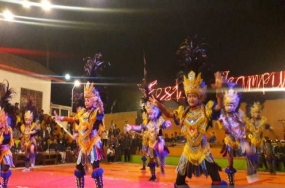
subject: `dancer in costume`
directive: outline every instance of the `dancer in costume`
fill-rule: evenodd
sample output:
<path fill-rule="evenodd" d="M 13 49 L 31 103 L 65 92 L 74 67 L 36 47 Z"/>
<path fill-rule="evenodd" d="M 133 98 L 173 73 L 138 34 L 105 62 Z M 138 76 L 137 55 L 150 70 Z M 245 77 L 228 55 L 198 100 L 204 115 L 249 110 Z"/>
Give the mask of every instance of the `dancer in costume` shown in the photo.
<path fill-rule="evenodd" d="M 12 129 L 9 125 L 8 127 L 8 117 L 3 109 L 0 106 L 0 153 L 1 173 L 1 177 L 3 178 L 2 187 L 0 182 L 0 187 L 5 188 L 7 188 L 8 184 L 8 181 L 12 173 L 11 170 L 9 170 L 10 167 L 14 167 L 12 153 L 10 149 L 14 144 L 13 137 Z"/>
<path fill-rule="evenodd" d="M 139 170 L 146 170 L 147 153 L 148 145 L 148 141 L 147 132 L 146 130 L 142 130 L 142 134 L 141 132 L 142 138 L 142 158 L 141 156 L 142 164 L 142 168 Z"/>
<path fill-rule="evenodd" d="M 250 109 L 250 117 L 246 118 L 246 129 L 249 141 L 250 141 L 250 146 L 252 154 L 251 154 L 249 159 L 248 160 L 253 164 L 255 168 L 258 168 L 259 160 L 259 156 L 261 155 L 262 151 L 264 148 L 265 139 L 263 136 L 264 131 L 267 130 L 272 131 L 270 132 L 274 133 L 273 129 L 267 122 L 267 118 L 261 116 L 261 112 L 263 108 L 263 106 L 259 103 L 261 102 L 254 102 Z"/>
<path fill-rule="evenodd" d="M 223 140 L 224 144 L 220 153 L 223 154 L 223 157 L 227 157 L 228 161 L 228 165 L 225 171 L 227 173 L 230 185 L 234 185 L 234 174 L 236 173 L 236 169 L 233 167 L 234 163 L 234 157 L 244 154 L 247 150 L 246 155 L 250 156 L 250 152 L 248 144 L 246 141 L 246 134 L 244 118 L 245 118 L 243 111 L 238 108 L 240 103 L 240 98 L 238 93 L 233 89 L 234 85 L 233 83 L 227 83 L 229 88 L 225 90 L 224 95 L 223 103 L 225 104 L 218 122 L 219 128 L 223 128 L 225 130 L 226 136 Z M 247 160 L 247 177 L 249 182 L 257 181 L 256 171 L 253 165 Z"/>
<path fill-rule="evenodd" d="M 148 141 L 148 137 L 147 130 L 143 128 L 141 131 L 142 141 L 142 159 L 141 157 L 142 163 L 142 168 L 139 170 L 145 170 L 146 168 L 147 155 Z M 143 125 L 146 125 L 148 120 L 146 112 L 143 112 L 142 116 L 143 118 Z"/>
<path fill-rule="evenodd" d="M 22 151 L 24 151 L 26 156 L 25 163 L 25 169 L 22 171 L 30 171 L 30 168 L 34 168 L 35 164 L 36 152 L 35 154 L 36 146 L 36 141 L 34 137 L 35 137 L 37 132 L 36 129 L 36 125 L 37 124 L 33 123 L 33 113 L 29 110 L 25 112 L 24 117 L 24 124 L 21 125 L 20 129 L 23 136 L 22 135 L 21 142 L 21 147 Z"/>
<path fill-rule="evenodd" d="M 182 105 L 175 111 L 172 113 L 168 111 L 164 106 L 152 98 L 152 102 L 158 106 L 167 117 L 173 118 L 175 122 L 181 126 L 181 132 L 187 140 L 183 152 L 176 170 L 177 172 L 177 177 L 174 186 L 175 188 L 182 187 L 189 187 L 185 180 L 186 176 L 190 179 L 192 175 L 199 177 L 202 173 L 206 176 L 210 175 L 212 181 L 212 185 L 226 185 L 226 182 L 222 181 L 219 174 L 220 167 L 215 163 L 210 151 L 210 147 L 207 140 L 206 131 L 207 128 L 212 119 L 219 116 L 219 111 L 222 105 L 222 96 L 220 92 L 220 88 L 222 83 L 222 78 L 220 73 L 215 73 L 216 82 L 213 86 L 217 89 L 217 104 L 210 100 L 205 106 L 202 102 L 204 101 L 206 94 L 206 86 L 201 78 L 201 74 L 196 75 L 195 71 L 190 71 L 187 78 L 185 75 L 183 83 L 185 94 L 187 99 L 188 105 L 185 109 Z"/>
<path fill-rule="evenodd" d="M 160 109 L 153 105 L 149 102 L 147 102 L 145 106 L 146 111 L 148 118 L 146 124 L 142 125 L 131 125 L 127 124 L 125 128 L 128 131 L 132 130 L 141 132 L 141 131 L 145 130 L 144 136 L 145 141 L 149 142 L 148 143 L 147 148 L 147 156 L 149 157 L 149 161 L 148 166 L 150 169 L 151 173 L 151 177 L 148 181 L 156 181 L 156 177 L 155 168 L 156 166 L 160 166 L 161 173 L 164 174 L 165 158 L 166 156 L 169 152 L 165 144 L 165 142 L 162 136 L 162 129 L 166 129 L 170 127 L 171 126 L 171 122 L 163 119 Z"/>
<path fill-rule="evenodd" d="M 95 89 L 94 84 L 87 82 L 84 88 L 85 107 L 80 110 L 75 117 L 60 117 L 55 112 L 55 120 L 60 121 L 75 122 L 79 123 L 73 136 L 75 140 L 76 139 L 80 149 L 77 160 L 76 167 L 74 174 L 76 176 L 76 180 L 77 188 L 84 188 L 84 183 L 85 169 L 89 163 L 92 164 L 93 170 L 91 177 L 95 180 L 95 184 L 97 188 L 103 188 L 103 179 L 102 177 L 103 173 L 103 169 L 99 165 L 100 160 L 103 158 L 103 154 L 102 149 L 103 148 L 101 140 L 100 135 L 104 129 L 104 110 L 103 103 L 100 97 L 99 92 Z"/>
<path fill-rule="evenodd" d="M 15 93 L 13 89 L 9 88 L 9 83 L 7 80 L 3 80 L 7 83 L 2 82 L 1 84 L 0 82 L 0 165 L 1 163 L 0 170 L 0 175 L 3 179 L 2 184 L 0 181 L 0 187 L 5 188 L 7 188 L 9 179 L 11 177 L 12 173 L 10 169 L 10 167 L 14 167 L 12 153 L 10 149 L 13 145 L 14 147 L 13 133 L 12 128 L 8 125 L 16 125 L 14 124 L 9 124 L 9 121 L 13 119 L 12 117 L 15 116 L 14 106 L 10 104 L 10 100 L 13 96 Z"/>

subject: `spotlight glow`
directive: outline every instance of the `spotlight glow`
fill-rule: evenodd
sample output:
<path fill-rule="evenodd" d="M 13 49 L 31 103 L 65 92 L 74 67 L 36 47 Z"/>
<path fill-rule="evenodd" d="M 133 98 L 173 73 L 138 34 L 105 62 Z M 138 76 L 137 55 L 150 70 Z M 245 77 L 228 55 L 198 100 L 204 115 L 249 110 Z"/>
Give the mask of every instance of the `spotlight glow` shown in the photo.
<path fill-rule="evenodd" d="M 70 80 L 70 77 L 72 77 L 68 74 L 66 74 L 65 77 L 66 80 Z"/>
<path fill-rule="evenodd" d="M 76 87 L 80 86 L 80 84 L 81 84 L 79 80 L 75 80 L 74 83 L 75 88 Z"/>
<path fill-rule="evenodd" d="M 22 2 L 22 6 L 25 8 L 30 8 L 31 4 L 28 0 L 23 0 Z"/>
<path fill-rule="evenodd" d="M 6 9 L 3 13 L 3 18 L 4 16 L 5 20 L 10 21 L 14 19 L 14 16 L 11 11 L 7 10 Z"/>
<path fill-rule="evenodd" d="M 43 10 L 48 11 L 50 10 L 52 6 L 50 2 L 47 0 L 42 0 L 41 2 L 41 6 Z"/>

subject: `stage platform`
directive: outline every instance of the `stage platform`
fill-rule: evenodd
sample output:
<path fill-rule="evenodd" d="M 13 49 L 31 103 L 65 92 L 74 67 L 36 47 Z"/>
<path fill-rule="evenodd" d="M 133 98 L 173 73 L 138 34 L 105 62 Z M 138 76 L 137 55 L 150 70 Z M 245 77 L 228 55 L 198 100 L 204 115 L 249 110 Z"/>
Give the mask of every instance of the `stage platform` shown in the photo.
<path fill-rule="evenodd" d="M 119 188 L 123 187 L 132 188 L 171 188 L 176 177 L 175 170 L 175 166 L 167 165 L 165 170 L 166 174 L 165 175 L 161 175 L 159 170 L 157 170 L 157 182 L 149 182 L 150 172 L 148 168 L 146 171 L 140 171 L 141 165 L 139 164 L 117 162 L 113 163 L 102 162 L 101 166 L 104 170 L 104 188 Z M 13 173 L 9 181 L 9 188 L 70 188 L 75 187 L 75 179 L 73 172 L 75 164 L 61 164 L 59 165 L 37 166 L 29 172 L 22 172 L 22 168 L 16 168 L 12 169 Z M 285 186 L 285 173 L 278 173 L 275 175 L 271 175 L 267 172 L 259 172 L 259 181 L 252 184 L 248 184 L 246 178 L 246 173 L 244 170 L 240 170 L 235 174 L 236 184 L 235 188 L 241 187 L 260 188 L 266 187 L 275 188 L 280 188 Z M 199 188 L 210 187 L 211 181 L 209 177 L 207 178 L 203 176 L 199 178 L 186 179 L 191 188 Z M 85 187 L 88 188 L 95 187 L 94 181 L 90 176 L 90 171 L 85 178 Z M 227 180 L 226 173 L 220 172 L 222 179 Z"/>
<path fill-rule="evenodd" d="M 166 164 L 169 165 L 177 165 L 179 161 L 180 157 L 183 152 L 183 147 L 181 146 L 177 146 L 175 147 L 168 147 L 168 148 L 170 151 L 169 156 L 167 156 L 166 160 Z M 221 148 L 219 147 L 215 147 L 211 148 L 211 153 L 214 158 L 215 162 L 220 165 L 223 169 L 227 167 L 228 163 L 227 158 L 222 156 L 220 153 Z M 245 157 L 241 156 L 242 157 L 238 157 L 234 158 L 234 168 L 236 168 L 238 170 L 245 170 L 246 168 L 246 161 Z M 134 163 L 141 163 L 141 155 L 132 155 L 131 158 L 131 162 Z M 284 166 L 282 164 L 280 168 L 278 171 L 283 172 L 285 172 Z M 259 170 L 264 171 L 265 171 L 264 167 Z M 124 159 L 122 155 L 122 157 L 122 162 Z"/>
<path fill-rule="evenodd" d="M 170 152 L 169 156 L 181 156 L 181 155 L 183 151 L 184 146 L 182 145 L 177 145 L 179 146 L 169 147 L 168 148 Z M 216 147 L 211 147 L 210 149 L 213 156 L 216 157 L 221 157 L 222 155 L 220 153 L 222 146 L 222 144 L 220 147 L 214 146 Z"/>

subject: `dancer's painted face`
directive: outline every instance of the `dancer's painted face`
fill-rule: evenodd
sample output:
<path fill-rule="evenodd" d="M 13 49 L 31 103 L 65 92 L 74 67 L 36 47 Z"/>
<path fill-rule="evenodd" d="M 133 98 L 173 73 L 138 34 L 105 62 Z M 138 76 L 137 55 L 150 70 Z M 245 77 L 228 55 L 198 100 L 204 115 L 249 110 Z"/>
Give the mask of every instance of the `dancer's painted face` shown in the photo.
<path fill-rule="evenodd" d="M 94 88 L 92 97 L 85 97 L 85 107 L 88 109 L 93 108 L 91 107 L 95 107 L 96 108 L 98 104 L 97 105 L 98 100 L 100 97 L 98 91 L 97 93 L 97 89 L 96 91 Z"/>
<path fill-rule="evenodd" d="M 194 107 L 198 105 L 199 101 L 198 95 L 193 93 L 189 93 L 187 96 L 187 101 L 190 107 Z"/>
<path fill-rule="evenodd" d="M 95 99 L 94 98 L 96 97 L 91 97 L 89 98 L 85 98 L 85 106 L 88 110 L 89 109 L 93 107 L 94 107 L 95 103 Z"/>
<path fill-rule="evenodd" d="M 26 124 L 29 125 L 32 123 L 32 119 L 31 118 L 27 118 L 25 117 L 24 119 Z"/>
<path fill-rule="evenodd" d="M 225 105 L 225 111 L 231 113 L 229 112 L 234 112 L 236 109 L 236 105 L 232 103 L 228 103 L 226 104 Z"/>
<path fill-rule="evenodd" d="M 159 109 L 156 107 L 151 108 L 148 112 L 148 115 L 149 119 L 153 120 L 157 118 L 159 114 Z"/>
<path fill-rule="evenodd" d="M 257 111 L 252 112 L 252 117 L 256 119 L 260 119 L 261 117 L 261 111 L 257 110 Z"/>

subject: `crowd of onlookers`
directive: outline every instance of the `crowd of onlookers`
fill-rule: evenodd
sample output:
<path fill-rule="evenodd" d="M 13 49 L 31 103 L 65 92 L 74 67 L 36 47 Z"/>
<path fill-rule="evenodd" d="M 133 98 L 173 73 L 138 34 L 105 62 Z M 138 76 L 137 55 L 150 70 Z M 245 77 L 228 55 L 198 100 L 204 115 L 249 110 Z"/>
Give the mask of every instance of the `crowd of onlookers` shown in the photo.
<path fill-rule="evenodd" d="M 64 163 L 66 158 L 66 151 L 69 151 L 76 156 L 77 150 L 77 146 L 76 141 L 71 139 L 65 131 L 57 125 L 57 123 L 53 120 L 52 116 L 44 115 L 44 111 L 41 109 L 37 109 L 37 115 L 34 120 L 35 125 L 37 132 L 35 135 L 35 139 L 37 144 L 36 151 L 39 152 L 56 152 L 60 153 L 62 163 Z M 105 129 L 102 134 L 101 137 L 107 160 L 110 162 L 120 161 L 129 162 L 131 155 L 137 154 L 141 154 L 142 144 L 142 134 L 134 131 L 128 132 L 117 127 L 116 123 L 112 120 L 110 126 Z M 270 152 L 272 162 L 276 170 L 280 169 L 281 165 L 285 166 L 285 144 L 277 140 L 277 142 L 272 142 L 272 148 Z M 20 143 L 22 135 L 20 128 L 23 123 L 23 114 L 21 114 L 17 102 L 15 105 L 16 122 L 16 126 L 13 127 L 13 136 L 15 143 L 11 150 L 14 153 L 19 153 L 23 152 Z M 166 143 L 169 146 L 175 146 L 179 144 L 184 145 L 186 138 L 179 133 L 175 132 L 169 135 L 166 133 L 163 135 Z M 264 152 L 259 155 L 259 167 L 265 167 L 265 169 L 269 169 L 268 160 L 269 153 Z M 211 132 L 208 138 L 210 145 L 217 143 L 215 132 Z M 65 128 L 72 134 L 73 130 L 72 125 L 69 125 Z M 127 120 L 124 124 L 128 124 Z"/>
<path fill-rule="evenodd" d="M 170 138 L 166 132 L 164 135 L 164 139 L 167 144 L 171 146 L 175 146 L 180 143 L 182 143 L 182 144 L 186 142 L 186 140 L 184 136 L 182 135 L 180 134 L 182 133 L 177 133 L 176 130 L 173 134 L 172 132 Z"/>
<path fill-rule="evenodd" d="M 128 132 L 122 131 L 120 129 L 112 119 L 111 124 L 107 129 L 106 127 L 106 129 L 101 136 L 102 138 L 103 144 L 106 148 L 106 152 L 107 158 L 109 162 L 119 161 L 123 161 L 122 160 L 126 162 L 130 161 L 130 156 L 136 154 L 141 154 L 142 144 L 142 137 L 141 133 L 136 133 L 138 132 L 132 131 Z M 180 133 L 174 132 L 169 138 L 168 134 L 164 134 L 164 138 L 166 143 L 171 146 L 175 146 L 178 143 L 183 143 L 186 141 L 185 139 Z M 125 124 L 129 123 L 126 120 Z M 123 155 L 123 159 L 121 158 Z"/>
<path fill-rule="evenodd" d="M 111 121 L 111 123 L 110 127 L 105 130 L 101 136 L 103 143 L 104 147 L 108 148 L 106 150 L 107 160 L 110 162 L 118 161 L 122 161 L 122 155 L 123 157 L 123 161 L 128 162 L 130 161 L 130 156 L 134 154 L 138 154 L 141 152 L 142 144 L 142 136 L 139 134 L 135 132 L 129 132 L 121 131 L 119 127 L 118 128 L 114 121 Z"/>
<path fill-rule="evenodd" d="M 37 134 L 33 135 L 35 139 L 37 144 L 36 148 L 36 152 L 56 152 L 60 153 L 62 163 L 65 163 L 66 155 L 66 150 L 70 150 L 74 155 L 76 152 L 77 146 L 76 142 L 69 138 L 69 137 L 62 128 L 60 128 L 50 115 L 44 114 L 44 112 L 40 107 L 35 114 L 34 121 L 35 126 Z M 23 153 L 21 146 L 21 137 L 22 139 L 21 127 L 24 123 L 23 112 L 21 113 L 18 107 L 18 103 L 15 104 L 16 122 L 16 126 L 13 127 L 13 131 L 14 145 L 10 150 L 14 153 Z M 73 132 L 71 127 L 68 123 L 67 130 Z"/>

